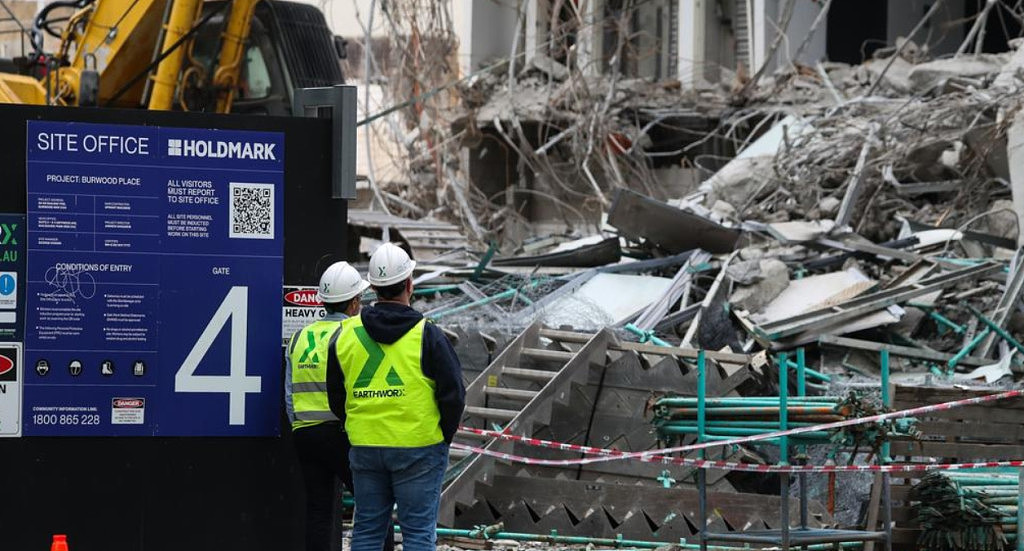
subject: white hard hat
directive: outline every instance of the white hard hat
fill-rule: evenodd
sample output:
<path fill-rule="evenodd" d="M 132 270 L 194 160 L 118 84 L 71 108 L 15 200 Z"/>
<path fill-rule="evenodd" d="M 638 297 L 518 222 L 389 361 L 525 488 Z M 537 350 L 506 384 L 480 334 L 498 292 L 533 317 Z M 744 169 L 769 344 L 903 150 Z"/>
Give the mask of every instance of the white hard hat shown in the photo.
<path fill-rule="evenodd" d="M 383 287 L 404 281 L 412 274 L 416 264 L 402 248 L 390 242 L 382 245 L 374 252 L 369 261 L 368 276 L 369 283 L 378 287 Z"/>
<path fill-rule="evenodd" d="M 369 285 L 349 263 L 342 261 L 333 264 L 327 268 L 321 277 L 318 292 L 318 298 L 325 303 L 337 303 L 347 301 L 362 293 Z"/>

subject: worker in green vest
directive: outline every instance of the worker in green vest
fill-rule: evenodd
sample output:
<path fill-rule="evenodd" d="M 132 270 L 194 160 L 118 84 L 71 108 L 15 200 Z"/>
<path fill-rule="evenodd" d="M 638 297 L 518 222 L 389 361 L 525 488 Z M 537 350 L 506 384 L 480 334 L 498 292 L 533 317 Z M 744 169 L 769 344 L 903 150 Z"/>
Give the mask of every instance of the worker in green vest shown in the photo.
<path fill-rule="evenodd" d="M 372 254 L 367 277 L 378 297 L 377 303 L 344 322 L 336 347 L 342 381 L 328 380 L 330 393 L 343 397 L 343 410 L 334 410 L 345 417 L 345 426 L 351 443 L 350 462 L 354 477 L 356 508 L 351 551 L 378 551 L 392 529 L 391 515 L 396 506 L 404 551 L 436 551 L 436 528 L 442 480 L 448 463 L 448 447 L 459 425 L 465 404 L 465 393 L 459 360 L 443 332 L 410 306 L 413 289 L 412 276 L 415 264 L 402 248 L 387 242 Z M 331 400 L 332 408 L 340 407 L 339 400 Z"/>
<path fill-rule="evenodd" d="M 291 338 L 286 356 L 285 405 L 292 428 L 292 436 L 303 476 L 306 494 L 306 551 L 328 551 L 341 549 L 340 515 L 333 513 L 337 502 L 336 478 L 352 492 L 353 484 L 348 459 L 349 442 L 341 419 L 330 410 L 326 388 L 329 368 L 338 369 L 332 350 L 342 328 L 342 321 L 359 313 L 361 306 L 360 295 L 370 286 L 348 262 L 336 262 L 327 268 L 321 277 L 317 295 L 326 310 L 326 316 L 295 333 Z M 384 551 L 393 550 L 393 537 L 387 540 Z"/>

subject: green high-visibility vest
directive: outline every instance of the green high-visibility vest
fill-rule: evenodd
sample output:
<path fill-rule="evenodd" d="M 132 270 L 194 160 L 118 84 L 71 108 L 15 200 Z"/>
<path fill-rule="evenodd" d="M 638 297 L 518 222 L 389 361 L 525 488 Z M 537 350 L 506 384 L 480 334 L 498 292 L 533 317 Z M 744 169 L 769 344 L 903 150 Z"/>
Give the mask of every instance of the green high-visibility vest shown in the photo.
<path fill-rule="evenodd" d="M 376 343 L 367 333 L 360 316 L 344 320 L 342 332 L 337 340 L 336 351 L 344 376 L 346 399 L 345 429 L 353 446 L 365 446 L 408 448 L 430 446 L 444 441 L 440 427 L 440 414 L 435 397 L 436 382 L 424 375 L 421 367 L 422 355 L 422 344 L 425 320 L 419 322 L 397 341 L 391 344 Z"/>
<path fill-rule="evenodd" d="M 327 396 L 326 381 L 328 365 L 328 354 L 331 353 L 330 344 L 342 329 L 341 320 L 329 321 L 323 320 L 312 323 L 293 335 L 289 348 L 291 367 L 292 401 L 295 419 L 292 423 L 292 430 L 331 421 L 339 421 L 338 417 L 330 410 Z"/>

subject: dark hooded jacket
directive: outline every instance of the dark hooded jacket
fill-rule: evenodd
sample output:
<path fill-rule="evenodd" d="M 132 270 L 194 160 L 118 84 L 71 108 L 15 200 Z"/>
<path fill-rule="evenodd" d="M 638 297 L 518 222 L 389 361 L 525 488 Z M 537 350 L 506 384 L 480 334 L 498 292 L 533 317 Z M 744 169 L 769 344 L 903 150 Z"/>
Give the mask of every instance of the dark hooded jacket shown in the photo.
<path fill-rule="evenodd" d="M 435 397 L 440 413 L 440 427 L 446 442 L 450 444 L 461 420 L 465 403 L 465 392 L 459 360 L 451 344 L 441 330 L 429 321 L 425 326 L 422 340 L 421 367 L 424 375 L 433 380 L 436 386 Z M 360 315 L 368 335 L 375 341 L 382 344 L 391 344 L 400 339 L 424 317 L 410 306 L 389 302 L 382 302 L 363 309 Z M 335 355 L 331 353 L 330 358 L 334 366 L 329 366 L 326 380 L 330 409 L 344 422 L 345 416 L 345 400 L 344 377 Z"/>

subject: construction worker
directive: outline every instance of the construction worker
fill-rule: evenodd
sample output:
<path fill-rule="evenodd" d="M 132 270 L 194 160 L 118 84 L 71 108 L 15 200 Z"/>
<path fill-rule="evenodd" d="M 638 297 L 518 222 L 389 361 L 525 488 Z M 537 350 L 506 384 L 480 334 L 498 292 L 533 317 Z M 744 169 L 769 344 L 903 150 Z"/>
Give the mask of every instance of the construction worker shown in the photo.
<path fill-rule="evenodd" d="M 464 409 L 465 395 L 459 360 L 443 332 L 410 306 L 413 291 L 412 274 L 416 264 L 402 248 L 387 242 L 372 254 L 367 277 L 379 300 L 356 316 L 345 321 L 335 349 L 343 377 L 339 388 L 329 379 L 329 393 L 343 391 L 345 424 L 351 444 L 350 461 L 354 476 L 356 507 L 351 551 L 379 551 L 387 533 L 392 531 L 391 514 L 396 505 L 404 551 L 436 551 L 436 527 L 442 479 L 448 463 L 448 447 L 456 431 Z"/>
<path fill-rule="evenodd" d="M 331 411 L 326 390 L 329 366 L 337 367 L 332 361 L 332 345 L 342 330 L 342 321 L 359 313 L 361 306 L 360 296 L 369 285 L 348 262 L 336 262 L 327 268 L 320 280 L 318 296 L 327 312 L 326 317 L 305 327 L 292 336 L 286 357 L 285 402 L 306 491 L 306 551 L 328 551 L 341 548 L 341 534 L 334 531 L 338 517 L 334 514 L 337 477 L 351 492 L 353 485 L 348 460 L 349 443 L 340 418 Z M 393 536 L 384 550 L 393 550 Z"/>

